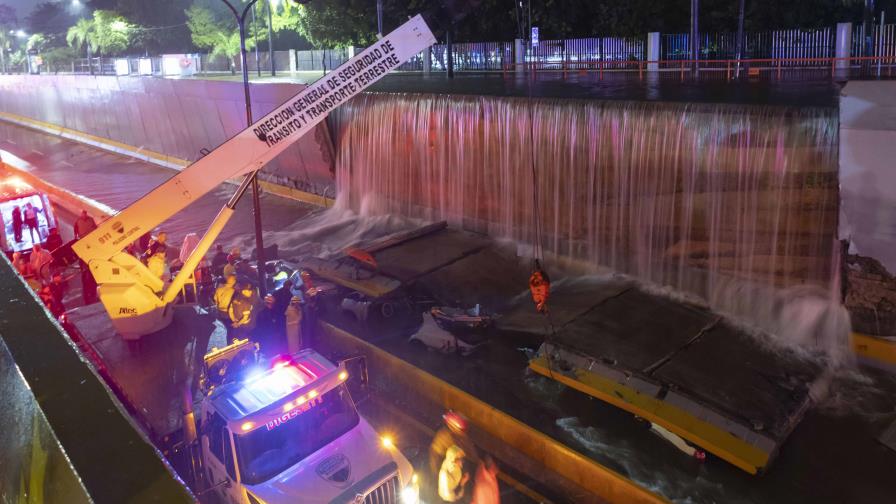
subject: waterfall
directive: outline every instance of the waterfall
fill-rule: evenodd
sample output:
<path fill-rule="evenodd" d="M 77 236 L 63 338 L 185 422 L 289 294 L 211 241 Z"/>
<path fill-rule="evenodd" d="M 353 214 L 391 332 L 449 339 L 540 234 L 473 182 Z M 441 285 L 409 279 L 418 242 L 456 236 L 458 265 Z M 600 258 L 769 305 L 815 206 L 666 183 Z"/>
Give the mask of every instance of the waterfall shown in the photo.
<path fill-rule="evenodd" d="M 530 245 L 535 240 L 533 178 L 537 179 L 540 226 L 544 248 L 552 254 L 625 273 L 648 282 L 701 296 L 709 305 L 747 319 L 773 331 L 790 330 L 791 321 L 781 319 L 801 310 L 788 305 L 790 298 L 813 298 L 807 311 L 838 320 L 800 323 L 803 332 L 839 324 L 843 314 L 836 296 L 835 247 L 838 205 L 837 154 L 837 117 L 834 109 L 680 103 L 634 102 L 404 94 L 365 94 L 336 110 L 329 119 L 337 147 L 337 181 L 340 203 L 373 214 L 395 214 L 448 221 L 451 225 Z M 813 335 L 794 336 L 801 341 Z M 818 308 L 819 297 L 827 308 Z"/>

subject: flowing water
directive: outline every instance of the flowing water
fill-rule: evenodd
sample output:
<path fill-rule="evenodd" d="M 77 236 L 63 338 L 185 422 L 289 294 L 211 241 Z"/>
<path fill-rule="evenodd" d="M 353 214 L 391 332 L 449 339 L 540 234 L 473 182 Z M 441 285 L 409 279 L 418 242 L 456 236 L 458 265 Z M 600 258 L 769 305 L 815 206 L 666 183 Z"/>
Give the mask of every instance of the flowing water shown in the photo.
<path fill-rule="evenodd" d="M 836 231 L 838 204 L 837 165 L 837 117 L 834 109 L 701 104 L 563 100 L 408 94 L 367 94 L 336 110 L 330 118 L 337 146 L 337 182 L 340 204 L 371 214 L 393 214 L 448 222 L 452 225 L 531 245 L 539 244 L 549 255 L 571 259 L 595 269 L 609 268 L 676 291 L 696 294 L 714 308 L 740 317 L 802 345 L 821 347 L 837 355 L 843 344 L 849 321 L 837 300 Z"/>

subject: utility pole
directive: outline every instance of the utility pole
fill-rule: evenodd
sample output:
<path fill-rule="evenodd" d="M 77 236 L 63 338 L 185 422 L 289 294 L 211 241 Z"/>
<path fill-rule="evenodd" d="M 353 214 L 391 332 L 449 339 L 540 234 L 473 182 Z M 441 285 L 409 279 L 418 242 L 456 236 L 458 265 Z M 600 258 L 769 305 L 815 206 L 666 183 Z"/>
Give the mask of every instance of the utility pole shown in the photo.
<path fill-rule="evenodd" d="M 745 7 L 745 0 L 739 0 L 738 27 L 737 26 L 736 58 L 737 62 L 735 76 L 737 79 L 741 68 L 741 62 L 744 46 L 744 29 Z"/>
<path fill-rule="evenodd" d="M 272 41 L 272 11 L 271 0 L 268 0 L 266 3 L 268 15 L 268 43 L 269 49 L 270 69 L 272 77 L 276 76 L 275 61 L 273 48 Z"/>
<path fill-rule="evenodd" d="M 251 173 L 252 197 L 254 218 L 258 283 L 259 294 L 263 300 L 266 293 L 266 287 L 264 251 L 258 179 L 258 171 Z M 247 128 L 254 123 L 251 107 L 250 89 L 247 62 L 247 51 L 245 41 L 245 21 L 249 8 L 254 11 L 253 7 L 257 0 L 251 0 L 240 14 L 229 0 L 222 0 L 234 14 L 238 25 L 240 37 L 240 51 L 245 101 Z"/>
<path fill-rule="evenodd" d="M 699 57 L 699 27 L 698 23 L 699 13 L 699 0 L 691 0 L 691 11 L 690 42 L 690 57 L 693 62 L 693 67 L 695 72 L 699 70 L 699 65 L 698 61 Z"/>
<path fill-rule="evenodd" d="M 382 37 L 383 33 L 383 24 L 382 20 L 383 14 L 383 4 L 382 0 L 377 0 L 376 6 L 377 8 L 377 30 L 378 37 Z"/>
<path fill-rule="evenodd" d="M 256 63 L 257 76 L 261 77 L 260 65 L 259 52 L 258 40 L 257 31 L 258 33 L 257 27 L 256 16 L 254 6 L 251 10 L 252 14 L 252 23 L 253 33 L 255 45 L 254 49 L 255 53 Z M 251 121 L 249 124 L 251 125 Z"/>

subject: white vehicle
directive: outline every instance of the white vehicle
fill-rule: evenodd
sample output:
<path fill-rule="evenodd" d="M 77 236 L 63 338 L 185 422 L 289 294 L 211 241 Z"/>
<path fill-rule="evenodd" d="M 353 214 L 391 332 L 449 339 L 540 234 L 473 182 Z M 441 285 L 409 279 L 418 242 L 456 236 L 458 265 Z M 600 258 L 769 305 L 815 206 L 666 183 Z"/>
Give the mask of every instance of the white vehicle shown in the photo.
<path fill-rule="evenodd" d="M 344 364 L 335 365 L 312 350 L 304 350 L 286 359 L 275 360 L 267 369 L 247 367 L 238 380 L 215 387 L 203 400 L 200 408 L 199 439 L 203 475 L 210 491 L 216 493 L 221 502 L 246 504 L 281 503 L 416 504 L 419 493 L 412 466 L 389 437 L 380 437 L 356 409 L 347 387 L 348 372 Z M 244 340 L 212 354 L 238 353 L 249 344 Z M 210 370 L 224 369 L 211 362 Z"/>

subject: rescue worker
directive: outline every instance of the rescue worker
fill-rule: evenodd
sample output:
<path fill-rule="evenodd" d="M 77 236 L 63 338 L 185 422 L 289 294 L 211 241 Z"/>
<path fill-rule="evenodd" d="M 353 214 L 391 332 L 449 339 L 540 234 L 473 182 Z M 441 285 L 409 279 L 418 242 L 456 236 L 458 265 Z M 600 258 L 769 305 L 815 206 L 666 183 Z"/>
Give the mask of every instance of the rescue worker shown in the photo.
<path fill-rule="evenodd" d="M 23 222 L 21 210 L 18 206 L 15 206 L 12 211 L 11 219 L 14 233 L 14 237 L 16 242 L 22 242 L 22 234 Z"/>
<path fill-rule="evenodd" d="M 211 268 L 214 275 L 219 276 L 223 276 L 223 270 L 224 266 L 228 263 L 227 256 L 223 249 L 223 245 L 217 243 L 216 247 L 216 251 L 212 259 L 211 264 Z"/>
<path fill-rule="evenodd" d="M 297 296 L 293 296 L 285 311 L 285 327 L 288 352 L 291 354 L 298 352 L 302 347 L 302 335 L 301 331 L 302 321 L 302 304 L 301 299 Z"/>
<path fill-rule="evenodd" d="M 242 339 L 250 337 L 256 324 L 257 318 L 257 294 L 254 286 L 250 283 L 246 282 L 241 285 L 239 291 L 235 293 L 229 307 L 229 315 L 232 326 L 234 330 L 234 337 Z"/>
<path fill-rule="evenodd" d="M 37 214 L 38 210 L 30 203 L 26 203 L 23 213 L 23 218 L 24 224 L 28 229 L 29 235 L 32 239 L 32 243 L 39 243 L 42 239 L 39 227 Z M 34 237 L 35 231 L 37 235 L 36 240 Z"/>
<path fill-rule="evenodd" d="M 83 261 L 79 261 L 81 275 L 82 295 L 82 299 L 85 305 L 94 304 L 97 300 L 97 284 L 95 279 L 87 264 Z"/>
<path fill-rule="evenodd" d="M 229 275 L 225 280 L 215 291 L 213 298 L 217 311 L 218 320 L 222 321 L 230 330 L 230 319 L 229 310 L 231 302 L 235 293 L 236 281 L 235 275 Z"/>
<path fill-rule="evenodd" d="M 50 277 L 50 266 L 53 261 L 52 255 L 47 251 L 38 243 L 33 244 L 29 267 L 31 273 L 41 280 L 46 282 Z"/>
<path fill-rule="evenodd" d="M 53 316 L 57 318 L 64 313 L 64 307 L 57 303 L 53 295 L 50 285 L 43 285 L 38 292 L 39 297 Z"/>
<path fill-rule="evenodd" d="M 430 468 L 433 475 L 437 474 L 441 463 L 449 447 L 455 445 L 461 447 L 464 451 L 474 462 L 478 459 L 475 447 L 467 435 L 467 420 L 461 415 L 453 411 L 448 411 L 442 417 L 445 425 L 437 432 L 430 447 Z"/>
<path fill-rule="evenodd" d="M 494 461 L 491 456 L 485 455 L 482 461 L 477 469 L 475 477 L 471 504 L 500 504 L 500 493 L 497 478 L 498 470 Z"/>
<path fill-rule="evenodd" d="M 45 243 L 46 249 L 51 252 L 55 251 L 55 250 L 63 245 L 63 241 L 61 236 L 57 228 L 50 228 L 48 236 Z"/>
<path fill-rule="evenodd" d="M 158 248 L 156 252 L 149 256 L 147 260 L 147 267 L 152 274 L 164 281 L 169 281 L 169 272 L 166 254 L 164 249 Z"/>
<path fill-rule="evenodd" d="M 438 475 L 438 496 L 445 502 L 458 502 L 463 498 L 465 491 L 465 486 L 469 479 L 469 474 L 463 471 L 463 463 L 465 454 L 461 448 L 453 444 L 447 449 L 445 458 L 441 465 Z"/>
<path fill-rule="evenodd" d="M 254 331 L 255 336 L 254 340 L 258 342 L 261 348 L 263 354 L 270 357 L 281 354 L 285 351 L 285 334 L 281 335 L 278 329 L 278 317 L 275 311 L 275 301 L 273 296 L 269 294 L 264 297 L 263 305 L 260 309 L 256 318 L 256 325 Z"/>
<path fill-rule="evenodd" d="M 232 274 L 236 275 L 236 263 L 241 261 L 241 256 L 239 248 L 234 247 L 231 251 L 227 258 L 227 264 L 223 265 L 222 272 L 225 277 Z"/>
<path fill-rule="evenodd" d="M 148 248 L 152 240 L 151 232 L 147 232 L 140 236 L 140 237 L 135 244 L 137 252 L 136 256 L 139 257 L 148 250 Z"/>
<path fill-rule="evenodd" d="M 61 316 L 65 311 L 63 300 L 68 287 L 62 276 L 61 272 L 55 272 L 53 276 L 48 288 L 52 298 L 52 303 L 49 308 L 51 312 L 57 317 Z"/>
<path fill-rule="evenodd" d="M 550 279 L 546 272 L 541 267 L 540 261 L 536 258 L 535 263 L 535 269 L 529 280 L 529 288 L 538 313 L 547 313 L 547 303 L 550 293 Z"/>
<path fill-rule="evenodd" d="M 12 263 L 16 270 L 20 275 L 24 277 L 29 274 L 29 263 L 24 258 L 20 252 L 14 252 L 12 258 Z"/>
<path fill-rule="evenodd" d="M 167 233 L 161 230 L 156 237 L 148 246 L 145 253 L 146 257 L 151 257 L 155 255 L 160 252 L 167 255 Z"/>
<path fill-rule="evenodd" d="M 82 238 L 95 229 L 96 229 L 97 225 L 93 218 L 89 216 L 86 210 L 82 210 L 80 215 L 73 225 L 75 238 L 78 239 Z"/>
<path fill-rule="evenodd" d="M 292 291 L 292 287 L 293 285 L 291 280 L 288 279 L 283 282 L 283 284 L 271 293 L 274 298 L 275 307 L 275 311 L 280 314 L 284 313 L 289 305 L 293 296 Z"/>

